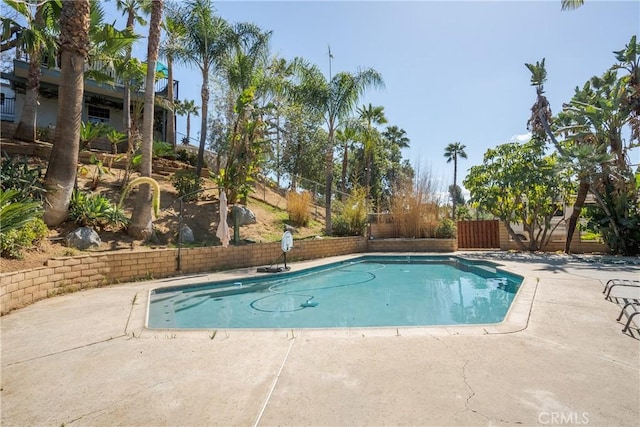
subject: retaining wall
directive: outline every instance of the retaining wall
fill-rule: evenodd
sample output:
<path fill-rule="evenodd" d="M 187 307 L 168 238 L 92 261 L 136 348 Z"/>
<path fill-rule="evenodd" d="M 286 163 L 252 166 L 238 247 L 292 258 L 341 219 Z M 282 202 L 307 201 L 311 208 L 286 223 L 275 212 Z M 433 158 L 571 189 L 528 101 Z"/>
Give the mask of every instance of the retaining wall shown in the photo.
<path fill-rule="evenodd" d="M 395 239 L 374 239 L 368 241 L 368 251 L 371 252 L 455 252 L 457 249 L 457 239 L 431 239 L 429 238 L 423 239 L 397 238 Z"/>
<path fill-rule="evenodd" d="M 269 265 L 281 255 L 281 244 L 273 243 L 242 245 L 223 248 L 219 246 L 190 248 L 127 250 L 90 254 L 80 256 L 55 258 L 47 261 L 45 266 L 30 270 L 4 273 L 0 273 L 0 314 L 5 314 L 15 309 L 45 298 L 78 290 L 140 280 L 147 280 L 187 274 Z M 363 252 L 455 252 L 457 248 L 457 239 L 376 239 L 368 240 L 364 237 L 345 237 L 295 241 L 295 249 L 287 255 L 290 262 Z M 577 236 L 572 245 L 572 250 L 577 253 L 604 252 L 607 246 L 594 242 L 581 242 Z M 517 249 L 515 242 L 510 241 L 505 228 L 500 227 L 500 245 L 502 250 Z M 563 250 L 563 242 L 553 242 L 545 249 L 549 251 Z"/>
<path fill-rule="evenodd" d="M 5 314 L 14 309 L 51 296 L 76 291 L 82 289 L 138 280 L 169 277 L 174 275 L 224 270 L 272 264 L 281 254 L 281 243 L 273 243 L 223 247 L 219 246 L 191 248 L 149 249 L 132 251 L 128 250 L 70 257 L 62 257 L 48 260 L 45 266 L 31 270 L 4 273 L 0 273 L 0 306 L 1 314 Z M 351 237 L 296 241 L 294 250 L 288 254 L 288 261 L 315 259 L 332 256 L 363 252 L 367 251 L 367 242 L 365 237 Z M 178 270 L 178 253 L 180 257 L 180 270 Z"/>

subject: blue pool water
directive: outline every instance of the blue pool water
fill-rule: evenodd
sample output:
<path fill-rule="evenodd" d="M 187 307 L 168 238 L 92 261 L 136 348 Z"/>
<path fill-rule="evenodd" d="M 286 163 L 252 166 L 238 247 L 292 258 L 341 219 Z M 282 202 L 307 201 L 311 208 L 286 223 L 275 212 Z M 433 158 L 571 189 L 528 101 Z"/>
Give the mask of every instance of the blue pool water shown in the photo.
<path fill-rule="evenodd" d="M 202 285 L 156 289 L 151 292 L 148 322 L 150 328 L 190 329 L 209 328 L 319 328 L 352 327 L 415 326 L 499 323 L 503 320 L 522 282 L 522 278 L 499 270 L 490 262 L 473 262 L 456 257 L 398 256 L 364 256 L 357 259 L 302 271 L 255 277 L 249 279 L 210 283 Z"/>

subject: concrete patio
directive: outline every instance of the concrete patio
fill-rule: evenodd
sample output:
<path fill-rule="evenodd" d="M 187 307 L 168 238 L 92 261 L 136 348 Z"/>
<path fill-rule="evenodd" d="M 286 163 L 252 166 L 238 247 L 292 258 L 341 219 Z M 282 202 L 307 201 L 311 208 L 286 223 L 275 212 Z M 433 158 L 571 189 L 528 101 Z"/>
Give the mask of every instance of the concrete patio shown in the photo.
<path fill-rule="evenodd" d="M 615 320 L 621 308 L 602 297 L 603 284 L 610 278 L 640 279 L 638 258 L 610 262 L 586 257 L 489 252 L 455 253 L 455 255 L 494 260 L 506 270 L 527 278 L 505 323 L 497 326 L 333 330 L 197 331 L 159 331 L 144 329 L 148 291 L 160 282 L 137 282 L 54 297 L 13 312 L 1 318 L 1 425 L 6 426 L 81 426 L 330 425 L 550 425 L 637 426 L 640 419 L 640 343 L 637 330 L 633 336 L 620 332 L 623 325 Z M 217 280 L 255 273 L 255 269 L 198 276 L 189 280 Z M 160 283 L 177 285 L 186 279 L 167 279 Z M 317 262 L 294 263 L 295 270 Z"/>

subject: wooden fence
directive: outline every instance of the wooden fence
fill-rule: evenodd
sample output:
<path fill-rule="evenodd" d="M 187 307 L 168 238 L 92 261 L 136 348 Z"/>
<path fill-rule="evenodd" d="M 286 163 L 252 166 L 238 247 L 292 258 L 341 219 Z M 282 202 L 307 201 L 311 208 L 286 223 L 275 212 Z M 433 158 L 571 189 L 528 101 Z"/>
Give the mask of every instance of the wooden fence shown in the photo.
<path fill-rule="evenodd" d="M 500 248 L 499 220 L 477 220 L 475 221 L 457 221 L 457 227 L 458 249 L 483 249 Z"/>

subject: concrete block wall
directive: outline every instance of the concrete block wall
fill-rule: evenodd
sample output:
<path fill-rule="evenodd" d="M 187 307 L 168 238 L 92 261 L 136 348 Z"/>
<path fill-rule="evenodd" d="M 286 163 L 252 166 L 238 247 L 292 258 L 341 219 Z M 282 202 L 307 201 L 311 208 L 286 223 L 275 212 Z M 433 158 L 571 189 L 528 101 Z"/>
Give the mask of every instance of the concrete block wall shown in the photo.
<path fill-rule="evenodd" d="M 106 286 L 110 284 L 167 277 L 184 274 L 215 271 L 272 264 L 281 254 L 280 243 L 223 247 L 219 246 L 195 248 L 147 249 L 139 251 L 122 250 L 116 252 L 57 258 L 48 261 L 46 266 L 30 270 L 4 273 L 0 273 L 0 314 L 6 314 L 12 310 L 42 299 L 56 295 L 94 287 Z M 315 259 L 324 257 L 363 252 L 367 251 L 367 241 L 365 237 L 350 237 L 346 238 L 330 238 L 295 242 L 294 249 L 289 253 L 288 261 Z M 180 254 L 180 271 L 178 271 L 178 254 Z"/>
<path fill-rule="evenodd" d="M 46 266 L 24 271 L 0 273 L 0 314 L 6 314 L 12 310 L 52 296 L 84 289 L 139 280 L 148 280 L 179 275 L 267 265 L 274 263 L 281 254 L 280 242 L 224 247 L 219 246 L 194 248 L 148 249 L 137 251 L 125 250 L 121 251 L 51 259 Z M 347 237 L 294 241 L 294 248 L 287 256 L 289 262 L 365 252 L 455 252 L 457 248 L 457 239 L 376 239 L 368 240 L 364 237 Z M 600 243 L 580 242 L 578 236 L 572 248 L 575 253 L 606 252 L 606 246 Z M 515 242 L 510 242 L 505 227 L 500 227 L 500 242 L 502 250 L 517 249 Z M 563 250 L 562 242 L 553 242 L 545 249 L 549 251 Z M 178 271 L 178 254 L 180 258 L 180 271 Z"/>
<path fill-rule="evenodd" d="M 398 229 L 396 223 L 390 223 L 382 222 L 380 223 L 370 223 L 370 234 L 374 239 L 391 238 L 398 238 Z"/>
<path fill-rule="evenodd" d="M 371 252 L 455 252 L 457 249 L 457 239 L 415 239 L 399 238 L 397 239 L 374 239 L 368 241 L 368 251 Z"/>

